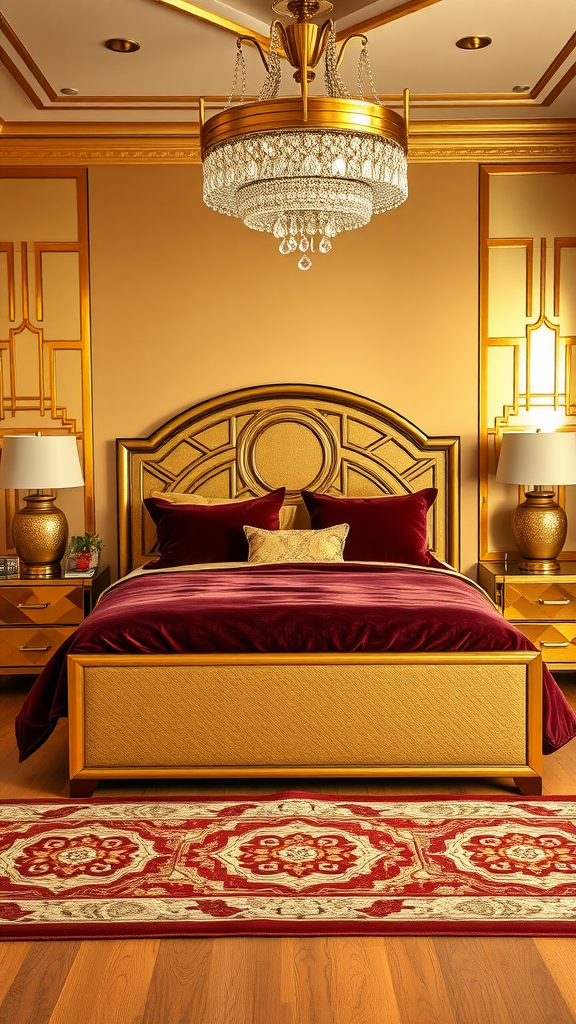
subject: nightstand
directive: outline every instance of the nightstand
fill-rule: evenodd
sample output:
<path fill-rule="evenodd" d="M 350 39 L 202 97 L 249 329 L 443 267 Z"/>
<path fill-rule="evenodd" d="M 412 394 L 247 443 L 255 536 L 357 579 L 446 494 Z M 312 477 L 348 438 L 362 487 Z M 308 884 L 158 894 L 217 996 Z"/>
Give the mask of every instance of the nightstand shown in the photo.
<path fill-rule="evenodd" d="M 100 594 L 110 584 L 110 570 L 108 566 L 101 566 L 93 577 L 54 578 L 41 581 L 18 576 L 0 577 L 0 674 L 38 674 L 56 650 L 74 631 L 94 606 Z"/>
<path fill-rule="evenodd" d="M 479 582 L 498 606 L 503 615 L 531 640 L 535 647 L 541 651 L 544 661 L 553 671 L 570 670 L 576 669 L 576 561 L 561 561 L 559 572 L 548 574 L 533 574 L 522 572 L 518 569 L 518 562 L 489 561 L 479 563 Z"/>

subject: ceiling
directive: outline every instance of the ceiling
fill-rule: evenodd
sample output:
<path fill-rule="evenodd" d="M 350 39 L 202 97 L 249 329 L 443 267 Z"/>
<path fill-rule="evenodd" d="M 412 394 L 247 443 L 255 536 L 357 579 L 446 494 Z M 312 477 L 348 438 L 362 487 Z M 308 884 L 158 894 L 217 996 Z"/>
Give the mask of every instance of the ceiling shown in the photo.
<path fill-rule="evenodd" d="M 230 92 L 236 51 L 235 37 L 240 31 L 267 40 L 273 13 L 267 0 L 200 0 L 199 5 L 177 0 L 0 0 L 0 127 L 26 126 L 32 131 L 64 123 L 90 129 L 98 125 L 138 125 L 149 131 L 198 122 L 199 97 L 205 97 L 208 114 L 223 106 Z M 403 88 L 410 89 L 412 118 L 419 120 L 468 121 L 576 118 L 576 0 L 411 0 L 399 4 L 397 0 L 336 0 L 332 14 L 340 38 L 355 30 L 366 32 L 376 89 L 389 105 L 400 105 Z M 247 70 L 247 94 L 257 96 L 265 73 L 255 47 L 244 47 Z M 340 72 L 351 92 L 355 93 L 357 44 L 350 44 Z M 140 49 L 133 53 L 116 53 L 104 47 L 104 41 L 115 36 L 138 41 Z M 490 36 L 492 44 L 480 50 L 458 49 L 456 40 L 469 35 Z M 298 91 L 284 62 L 282 93 Z M 524 92 L 513 92 L 515 86 L 529 86 Z M 74 95 L 64 95 L 63 89 L 78 90 Z"/>

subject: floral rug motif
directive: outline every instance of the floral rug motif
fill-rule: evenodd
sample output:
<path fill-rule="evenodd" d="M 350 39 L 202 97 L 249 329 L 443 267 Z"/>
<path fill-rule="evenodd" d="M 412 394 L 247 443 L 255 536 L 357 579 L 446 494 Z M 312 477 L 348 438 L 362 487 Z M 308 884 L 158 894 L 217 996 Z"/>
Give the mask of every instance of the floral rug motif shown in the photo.
<path fill-rule="evenodd" d="M 0 802 L 0 938 L 28 938 L 323 934 L 576 934 L 576 801 L 570 798 L 411 798 L 403 801 L 289 792 L 268 797 L 137 800 L 114 799 Z"/>

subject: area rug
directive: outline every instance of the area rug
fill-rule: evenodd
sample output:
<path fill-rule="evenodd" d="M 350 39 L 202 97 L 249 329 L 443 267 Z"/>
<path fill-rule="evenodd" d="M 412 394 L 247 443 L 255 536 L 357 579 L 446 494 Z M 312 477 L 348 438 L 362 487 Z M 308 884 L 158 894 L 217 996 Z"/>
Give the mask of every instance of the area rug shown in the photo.
<path fill-rule="evenodd" d="M 0 938 L 37 938 L 252 935 L 441 934 L 555 935 L 576 933 L 576 800 L 568 798 L 413 798 L 401 801 L 288 792 L 267 797 L 139 800 L 113 799 L 6 802 L 0 803 Z"/>

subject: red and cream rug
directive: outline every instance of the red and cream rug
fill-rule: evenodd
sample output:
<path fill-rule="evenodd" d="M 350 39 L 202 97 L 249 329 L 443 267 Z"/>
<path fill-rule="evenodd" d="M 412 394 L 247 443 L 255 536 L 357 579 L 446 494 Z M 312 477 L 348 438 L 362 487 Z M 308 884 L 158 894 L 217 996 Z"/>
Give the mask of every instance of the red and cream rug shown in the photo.
<path fill-rule="evenodd" d="M 3 802 L 0 806 L 0 938 L 21 938 L 329 934 L 576 934 L 576 801 L 569 798 L 413 798 L 402 801 L 289 792 L 261 798 L 167 799 Z"/>

